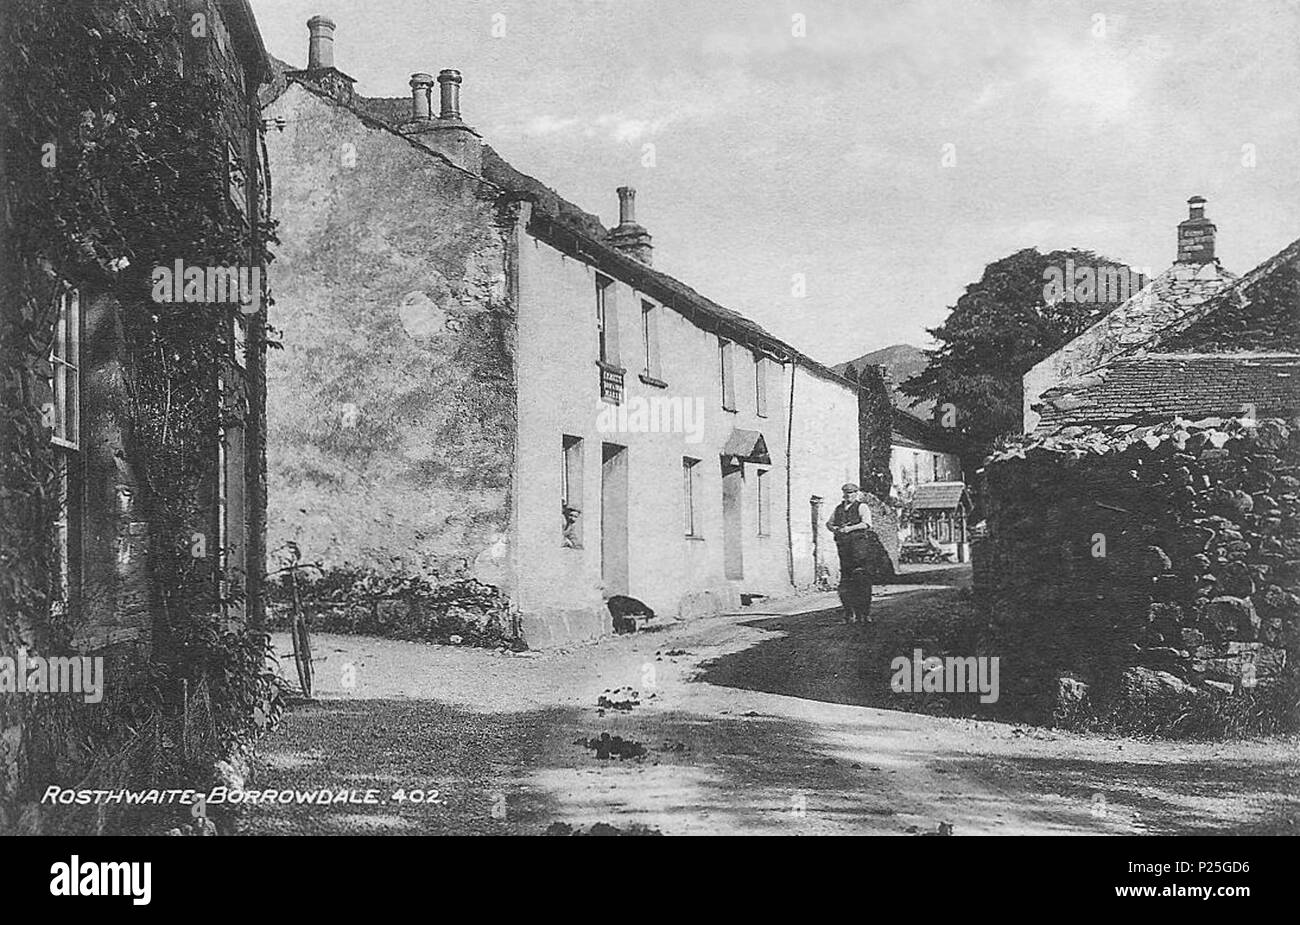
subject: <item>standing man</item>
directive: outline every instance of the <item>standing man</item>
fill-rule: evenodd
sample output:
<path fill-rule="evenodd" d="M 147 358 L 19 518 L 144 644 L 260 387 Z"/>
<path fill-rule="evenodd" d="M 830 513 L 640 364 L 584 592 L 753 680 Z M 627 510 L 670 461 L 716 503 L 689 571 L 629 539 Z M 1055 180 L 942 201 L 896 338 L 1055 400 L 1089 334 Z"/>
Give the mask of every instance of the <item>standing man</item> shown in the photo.
<path fill-rule="evenodd" d="M 826 525 L 835 538 L 840 564 L 839 596 L 844 607 L 845 623 L 872 623 L 870 612 L 872 593 L 872 583 L 869 568 L 870 545 L 869 540 L 872 523 L 871 514 L 858 486 L 850 482 L 842 486 L 843 500 L 834 510 Z"/>

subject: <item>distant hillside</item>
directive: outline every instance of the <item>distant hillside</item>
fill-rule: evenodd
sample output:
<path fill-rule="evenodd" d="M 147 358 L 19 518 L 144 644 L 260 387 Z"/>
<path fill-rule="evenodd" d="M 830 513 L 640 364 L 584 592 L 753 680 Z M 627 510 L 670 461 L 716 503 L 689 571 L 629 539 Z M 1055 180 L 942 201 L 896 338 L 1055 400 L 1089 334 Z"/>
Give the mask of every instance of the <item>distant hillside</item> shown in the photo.
<path fill-rule="evenodd" d="M 933 400 L 926 400 L 912 407 L 912 398 L 901 393 L 897 387 L 904 381 L 920 373 L 927 365 L 927 359 L 922 349 L 906 344 L 898 344 L 872 352 L 834 367 L 834 371 L 842 373 L 850 367 L 857 369 L 865 365 L 878 365 L 884 367 L 889 381 L 895 406 L 926 420 L 930 420 L 934 405 Z"/>

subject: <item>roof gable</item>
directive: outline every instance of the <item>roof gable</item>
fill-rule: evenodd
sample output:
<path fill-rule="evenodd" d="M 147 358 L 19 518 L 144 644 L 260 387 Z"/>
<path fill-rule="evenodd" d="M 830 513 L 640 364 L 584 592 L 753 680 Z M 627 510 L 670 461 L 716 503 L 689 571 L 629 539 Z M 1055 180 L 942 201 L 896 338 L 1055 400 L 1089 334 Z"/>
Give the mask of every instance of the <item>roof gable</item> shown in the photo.
<path fill-rule="evenodd" d="M 1061 379 L 1077 376 L 1118 358 L 1157 346 L 1162 336 L 1184 321 L 1201 317 L 1203 307 L 1236 277 L 1215 261 L 1201 265 L 1177 263 L 1158 276 L 1114 310 L 1038 364 L 1054 368 Z"/>

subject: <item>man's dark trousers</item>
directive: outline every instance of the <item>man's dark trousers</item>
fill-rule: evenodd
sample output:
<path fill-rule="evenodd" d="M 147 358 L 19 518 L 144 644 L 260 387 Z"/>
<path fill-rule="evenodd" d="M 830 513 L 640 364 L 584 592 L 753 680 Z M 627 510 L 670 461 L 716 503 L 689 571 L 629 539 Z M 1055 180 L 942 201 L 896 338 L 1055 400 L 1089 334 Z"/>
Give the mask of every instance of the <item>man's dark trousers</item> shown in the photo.
<path fill-rule="evenodd" d="M 840 561 L 840 584 L 838 590 L 841 601 L 845 608 L 848 619 L 865 621 L 869 619 L 873 590 L 869 561 L 869 546 L 866 535 L 859 533 L 850 533 L 837 538 L 837 550 Z"/>

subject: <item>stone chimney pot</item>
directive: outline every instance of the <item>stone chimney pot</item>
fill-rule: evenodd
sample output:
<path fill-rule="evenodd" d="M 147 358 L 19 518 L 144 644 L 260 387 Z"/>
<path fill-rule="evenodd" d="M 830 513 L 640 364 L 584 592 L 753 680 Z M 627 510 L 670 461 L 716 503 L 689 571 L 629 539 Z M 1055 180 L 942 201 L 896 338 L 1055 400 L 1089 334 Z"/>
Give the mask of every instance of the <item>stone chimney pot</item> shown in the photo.
<path fill-rule="evenodd" d="M 460 120 L 461 116 L 459 102 L 460 86 L 462 79 L 460 72 L 454 69 L 444 69 L 439 72 L 437 79 L 440 86 L 440 118 L 445 119 Z"/>
<path fill-rule="evenodd" d="M 431 117 L 431 92 L 434 80 L 431 74 L 424 73 L 413 73 L 409 82 L 412 92 L 412 112 L 411 116 L 414 121 L 428 121 Z"/>
<path fill-rule="evenodd" d="M 652 237 L 647 230 L 635 221 L 635 188 L 623 186 L 617 189 L 620 207 L 620 220 L 618 225 L 608 233 L 608 240 L 611 246 L 648 266 L 652 265 Z"/>
<path fill-rule="evenodd" d="M 318 15 L 309 19 L 307 23 L 310 35 L 309 42 L 308 69 L 313 70 L 325 68 L 330 68 L 334 66 L 333 52 L 335 23 L 327 17 Z"/>

